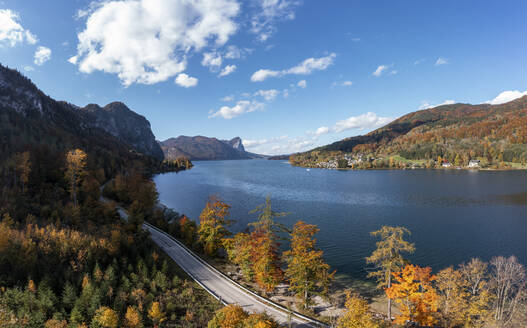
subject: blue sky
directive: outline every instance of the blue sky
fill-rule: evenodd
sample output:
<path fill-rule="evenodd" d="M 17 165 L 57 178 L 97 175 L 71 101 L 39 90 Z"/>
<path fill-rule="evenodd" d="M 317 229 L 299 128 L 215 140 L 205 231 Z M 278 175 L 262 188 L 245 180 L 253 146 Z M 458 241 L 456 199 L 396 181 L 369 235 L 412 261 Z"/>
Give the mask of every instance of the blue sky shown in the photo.
<path fill-rule="evenodd" d="M 106 104 L 113 101 L 121 101 L 150 120 L 154 134 L 160 140 L 181 135 L 204 135 L 224 139 L 241 136 L 250 151 L 277 154 L 305 150 L 347 137 L 365 133 L 411 111 L 444 103 L 459 102 L 469 103 L 504 102 L 524 94 L 527 89 L 527 44 L 526 1 L 422 1 L 226 0 L 136 0 L 116 1 L 56 0 L 52 1 L 0 0 L 0 63 L 20 70 L 52 97 L 82 106 L 91 103 Z"/>

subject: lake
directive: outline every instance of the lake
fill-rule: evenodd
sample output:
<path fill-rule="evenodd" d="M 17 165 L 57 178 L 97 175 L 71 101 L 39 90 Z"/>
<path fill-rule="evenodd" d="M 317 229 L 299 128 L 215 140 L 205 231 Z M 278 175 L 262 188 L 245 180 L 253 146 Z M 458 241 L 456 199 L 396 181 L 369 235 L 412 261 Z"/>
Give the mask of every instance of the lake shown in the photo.
<path fill-rule="evenodd" d="M 274 210 L 292 213 L 279 220 L 291 227 L 299 219 L 319 226 L 320 231 L 317 235 L 319 247 L 324 250 L 327 262 L 341 274 L 350 277 L 364 277 L 366 273 L 364 258 L 370 255 L 375 246 L 375 240 L 369 236 L 369 232 L 379 229 L 382 225 L 404 226 L 413 233 L 408 239 L 416 244 L 416 252 L 408 257 L 415 264 L 432 267 L 434 271 L 478 257 L 486 261 L 497 255 L 516 255 L 523 264 L 527 264 L 527 171 L 410 170 L 369 170 L 351 171 L 295 168 L 283 161 L 255 160 L 235 161 L 198 161 L 191 170 L 159 175 L 154 178 L 162 203 L 192 219 L 197 219 L 209 195 L 216 195 L 232 206 L 231 217 L 237 221 L 230 229 L 235 232 L 242 231 L 256 216 L 248 212 L 265 201 L 265 196 L 270 194 Z"/>

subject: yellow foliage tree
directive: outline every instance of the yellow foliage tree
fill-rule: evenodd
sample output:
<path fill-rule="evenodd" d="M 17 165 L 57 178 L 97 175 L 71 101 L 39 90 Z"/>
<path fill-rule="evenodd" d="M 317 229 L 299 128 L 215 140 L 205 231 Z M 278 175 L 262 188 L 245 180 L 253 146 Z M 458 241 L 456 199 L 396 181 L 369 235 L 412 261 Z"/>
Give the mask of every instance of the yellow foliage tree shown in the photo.
<path fill-rule="evenodd" d="M 403 227 L 397 227 L 383 226 L 380 230 L 369 233 L 375 237 L 379 237 L 382 239 L 376 243 L 377 248 L 374 251 L 371 256 L 366 258 L 367 263 L 375 265 L 375 271 L 369 273 L 367 277 L 373 277 L 377 279 L 378 283 L 378 288 L 382 289 L 391 287 L 392 279 L 392 273 L 398 271 L 406 263 L 401 253 L 411 253 L 415 251 L 414 244 L 404 240 L 404 234 L 410 234 L 409 230 Z M 391 299 L 388 299 L 387 314 L 388 317 L 391 321 Z"/>
<path fill-rule="evenodd" d="M 81 179 L 84 174 L 84 169 L 86 164 L 86 160 L 87 156 L 85 152 L 80 149 L 74 149 L 76 150 L 69 151 L 66 156 L 66 163 L 67 167 L 66 176 L 70 184 L 70 192 L 72 196 L 74 202 L 74 206 L 77 207 L 77 189 Z"/>
<path fill-rule="evenodd" d="M 113 310 L 107 307 L 103 307 L 105 306 L 99 308 L 96 312 L 94 319 L 93 319 L 96 323 L 105 328 L 117 328 L 119 323 L 119 318 L 117 313 Z"/>
<path fill-rule="evenodd" d="M 125 315 L 124 326 L 128 328 L 139 328 L 143 327 L 141 315 L 138 310 L 133 307 L 129 306 L 128 307 Z"/>
<path fill-rule="evenodd" d="M 233 222 L 226 219 L 229 215 L 230 206 L 219 199 L 211 198 L 206 204 L 200 215 L 200 224 L 198 232 L 199 237 L 199 241 L 203 246 L 205 253 L 210 256 L 214 256 L 222 244 L 222 239 L 231 233 L 225 228 Z"/>
<path fill-rule="evenodd" d="M 369 305 L 366 300 L 360 298 L 359 296 L 348 291 L 346 294 L 346 302 L 345 304 L 346 310 L 343 315 L 339 319 L 337 324 L 337 328 L 380 328 L 380 324 L 374 319 L 370 311 Z"/>
<path fill-rule="evenodd" d="M 153 302 L 148 312 L 148 315 L 154 324 L 154 327 L 158 327 L 160 323 L 161 323 L 166 320 L 166 317 L 164 312 L 162 312 L 160 303 L 158 302 Z"/>
<path fill-rule="evenodd" d="M 254 313 L 249 315 L 248 313 L 244 311 L 242 307 L 236 304 L 229 304 L 216 312 L 213 318 L 208 322 L 208 328 L 280 328 L 279 324 L 276 322 L 265 313 Z"/>
<path fill-rule="evenodd" d="M 51 319 L 47 321 L 46 322 L 44 326 L 46 328 L 66 328 L 68 324 L 66 320 L 63 320 Z M 1 328 L 3 326 L 1 325 L 0 325 Z"/>
<path fill-rule="evenodd" d="M 327 296 L 334 273 L 329 273 L 329 265 L 323 260 L 323 251 L 316 248 L 316 240 L 314 236 L 319 230 L 316 225 L 308 224 L 302 221 L 298 221 L 294 226 L 291 239 L 291 249 L 282 254 L 288 265 L 285 274 L 290 283 L 290 290 L 301 296 L 303 301 L 304 307 L 307 308 L 310 304 L 310 298 L 311 294 L 319 294 Z"/>
<path fill-rule="evenodd" d="M 438 309 L 438 301 L 439 297 L 432 285 L 432 281 L 436 280 L 436 276 L 431 275 L 431 268 L 428 267 L 424 268 L 414 265 L 408 264 L 399 272 L 392 273 L 396 282 L 391 287 L 386 289 L 386 293 L 389 298 L 394 300 L 399 306 L 401 314 L 396 316 L 395 323 L 403 325 L 408 321 L 417 323 L 422 326 L 431 326 L 436 322 L 435 315 Z"/>
<path fill-rule="evenodd" d="M 469 294 L 466 289 L 466 285 L 464 280 L 460 271 L 455 270 L 451 267 L 440 271 L 437 276 L 436 285 L 439 296 L 439 303 L 438 303 L 440 311 L 438 314 L 439 319 L 443 328 L 450 328 L 460 326 L 464 324 L 468 307 L 468 300 Z"/>
<path fill-rule="evenodd" d="M 210 320 L 208 324 L 208 328 L 243 328 L 243 322 L 248 316 L 241 306 L 234 304 L 229 304 L 216 312 L 214 317 Z"/>

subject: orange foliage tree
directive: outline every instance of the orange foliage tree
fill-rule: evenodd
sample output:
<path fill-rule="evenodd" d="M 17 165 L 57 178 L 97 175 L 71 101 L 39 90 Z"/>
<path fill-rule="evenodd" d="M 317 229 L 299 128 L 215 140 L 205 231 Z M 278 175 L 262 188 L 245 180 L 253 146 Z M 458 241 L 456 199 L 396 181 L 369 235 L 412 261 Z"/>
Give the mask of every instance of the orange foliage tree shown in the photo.
<path fill-rule="evenodd" d="M 409 321 L 424 326 L 432 326 L 436 320 L 434 316 L 438 309 L 438 303 L 439 297 L 432 285 L 432 281 L 436 280 L 436 276 L 431 275 L 431 268 L 427 267 L 425 269 L 415 265 L 407 264 L 401 271 L 392 273 L 395 281 L 390 288 L 386 288 L 386 293 L 389 298 L 394 300 L 400 307 L 401 314 L 396 316 L 395 323 L 402 325 Z"/>

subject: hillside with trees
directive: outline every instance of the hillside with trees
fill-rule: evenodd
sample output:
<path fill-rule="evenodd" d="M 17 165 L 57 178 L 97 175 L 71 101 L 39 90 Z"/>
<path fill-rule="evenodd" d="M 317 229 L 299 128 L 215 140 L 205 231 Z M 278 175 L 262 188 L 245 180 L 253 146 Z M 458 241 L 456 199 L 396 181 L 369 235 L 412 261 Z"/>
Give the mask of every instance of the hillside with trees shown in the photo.
<path fill-rule="evenodd" d="M 185 169 L 193 165 L 187 160 L 166 162 L 128 137 L 122 127 L 100 126 L 91 114 L 78 107 L 51 99 L 42 92 L 29 80 L 16 71 L 0 66 L 0 183 L 0 327 L 157 327 L 162 323 L 182 327 L 204 327 L 220 305 L 187 276 L 154 245 L 141 227 L 142 221 L 156 215 L 157 192 L 149 179 L 154 172 Z M 112 186 L 126 185 L 134 188 L 120 193 L 130 207 L 132 215 L 129 222 L 122 221 L 114 203 L 101 201 L 101 191 L 109 180 Z M 118 114 L 133 118 L 146 129 L 138 128 L 148 137 L 152 135 L 148 121 L 120 106 Z"/>
<path fill-rule="evenodd" d="M 450 163 L 454 166 L 461 167 L 468 166 L 470 159 L 479 161 L 478 167 L 503 168 L 525 167 L 527 163 L 527 95 L 510 102 L 499 105 L 482 104 L 478 105 L 462 104 L 445 105 L 408 114 L 380 128 L 362 136 L 347 138 L 329 145 L 320 147 L 304 153 L 292 155 L 289 159 L 293 165 L 315 167 L 328 167 L 328 165 L 319 165 L 333 161 L 333 167 L 376 168 L 441 167 L 443 163 Z M 347 162 L 339 163 L 339 159 Z"/>

